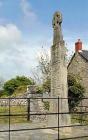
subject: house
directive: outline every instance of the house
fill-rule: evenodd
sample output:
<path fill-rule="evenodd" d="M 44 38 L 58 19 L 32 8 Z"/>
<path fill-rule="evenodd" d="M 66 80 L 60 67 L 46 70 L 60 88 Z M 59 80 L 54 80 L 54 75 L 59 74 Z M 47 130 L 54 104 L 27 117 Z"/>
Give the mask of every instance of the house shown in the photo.
<path fill-rule="evenodd" d="M 88 97 L 88 50 L 83 50 L 82 45 L 82 43 L 80 39 L 75 43 L 75 52 L 71 59 L 69 64 L 68 65 L 68 74 L 72 74 L 77 75 L 80 77 L 80 82 L 85 89 L 85 97 Z"/>

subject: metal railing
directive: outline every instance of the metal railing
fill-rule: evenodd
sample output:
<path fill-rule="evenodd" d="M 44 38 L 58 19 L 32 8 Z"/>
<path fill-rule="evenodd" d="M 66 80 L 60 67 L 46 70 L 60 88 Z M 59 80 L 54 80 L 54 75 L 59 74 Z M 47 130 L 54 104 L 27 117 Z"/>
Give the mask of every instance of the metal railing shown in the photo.
<path fill-rule="evenodd" d="M 60 129 L 62 128 L 69 127 L 73 128 L 71 127 L 83 126 L 87 126 L 88 124 L 87 124 L 88 122 L 84 124 L 83 122 L 86 120 L 83 120 L 83 115 L 88 115 L 88 111 L 83 111 L 81 108 L 81 111 L 63 112 L 59 112 L 59 106 L 60 102 L 58 101 L 63 100 L 67 100 L 68 98 L 43 98 L 39 97 L 41 98 L 0 98 L 0 102 L 2 100 L 8 100 L 8 105 L 6 105 L 4 106 L 8 106 L 8 113 L 4 113 L 6 114 L 0 112 L 0 117 L 8 117 L 8 119 L 9 129 L 7 130 L 0 130 L 0 134 L 1 132 L 5 133 L 3 132 L 8 132 L 9 134 L 9 140 L 11 139 L 11 132 L 18 132 L 27 131 L 34 130 L 32 131 L 36 130 L 47 129 L 52 129 L 57 128 L 58 132 L 57 140 L 63 140 L 72 139 L 87 138 L 88 136 L 84 136 L 86 135 L 82 136 L 73 137 L 65 138 L 60 138 Z M 56 115 L 58 116 L 58 120 L 57 124 L 58 122 L 57 126 L 53 127 L 50 126 L 46 127 L 29 128 L 15 129 L 11 129 L 11 117 L 26 117 L 26 118 L 28 122 L 30 121 L 30 117 L 33 116 L 41 116 L 44 115 L 46 116 L 51 115 Z M 52 100 L 57 100 L 57 102 L 58 104 L 57 103 L 58 108 L 57 112 L 53 112 L 39 113 L 31 113 L 30 108 L 30 104 L 31 100 L 35 100 L 36 99 L 42 99 L 40 100 L 48 99 L 49 101 Z M 61 115 L 65 115 L 63 114 L 68 114 L 72 115 L 70 114 L 78 115 L 78 114 L 82 116 L 79 119 L 74 117 L 73 119 L 76 119 L 81 121 L 81 123 L 79 124 L 70 125 L 66 126 L 68 125 L 64 126 L 60 126 L 60 120 L 59 116 Z M 22 100 L 20 99 L 25 100 L 27 100 L 27 104 L 25 105 L 27 110 L 26 113 L 22 114 L 24 113 L 11 113 L 11 105 L 12 107 L 11 102 L 13 100 Z M 88 107 L 86 106 L 82 106 L 82 104 L 78 107 L 82 108 L 83 107 Z M 82 98 L 84 99 L 88 99 L 88 98 Z M 5 105 L 1 105 L 1 107 L 3 106 Z M 14 104 L 13 106 L 15 106 Z"/>

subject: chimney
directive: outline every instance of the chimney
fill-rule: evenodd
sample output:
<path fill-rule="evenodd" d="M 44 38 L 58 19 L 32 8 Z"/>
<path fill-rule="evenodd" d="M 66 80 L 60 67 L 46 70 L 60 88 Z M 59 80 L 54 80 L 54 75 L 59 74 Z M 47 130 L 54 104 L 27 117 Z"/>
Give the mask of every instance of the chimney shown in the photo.
<path fill-rule="evenodd" d="M 80 39 L 78 39 L 78 40 L 75 44 L 75 52 L 78 52 L 82 50 L 82 43 Z"/>

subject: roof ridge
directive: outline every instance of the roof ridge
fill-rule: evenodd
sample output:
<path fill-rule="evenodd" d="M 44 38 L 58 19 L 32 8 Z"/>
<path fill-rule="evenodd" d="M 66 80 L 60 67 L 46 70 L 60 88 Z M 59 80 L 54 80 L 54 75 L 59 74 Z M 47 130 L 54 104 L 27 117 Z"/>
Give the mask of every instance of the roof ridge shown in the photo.
<path fill-rule="evenodd" d="M 83 50 L 82 48 L 82 51 L 88 51 L 88 50 Z"/>
<path fill-rule="evenodd" d="M 78 52 L 82 57 L 88 61 L 88 50 L 83 50 L 80 52 Z"/>

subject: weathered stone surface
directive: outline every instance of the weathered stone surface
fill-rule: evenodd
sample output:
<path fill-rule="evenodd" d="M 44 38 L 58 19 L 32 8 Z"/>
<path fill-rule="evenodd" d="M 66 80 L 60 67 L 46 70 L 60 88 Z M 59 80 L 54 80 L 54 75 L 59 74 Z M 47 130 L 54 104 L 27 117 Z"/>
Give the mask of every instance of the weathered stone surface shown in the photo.
<path fill-rule="evenodd" d="M 68 97 L 67 94 L 67 69 L 65 57 L 66 57 L 66 52 L 65 43 L 63 39 L 61 28 L 62 18 L 62 16 L 60 12 L 57 12 L 54 14 L 53 21 L 54 37 L 53 42 L 53 46 L 51 48 L 51 97 L 67 98 Z M 60 113 L 69 112 L 68 105 L 68 99 L 59 99 L 59 105 L 58 107 L 58 102 L 55 98 L 55 100 L 51 100 L 50 105 L 50 112 L 58 112 L 58 108 L 59 106 L 59 111 Z M 69 125 L 70 123 L 70 116 L 67 114 L 62 114 L 64 115 L 59 115 L 59 125 Z M 52 126 L 57 126 L 58 122 L 58 116 L 56 115 L 52 116 L 50 116 L 49 124 L 54 125 Z M 65 128 L 64 130 L 66 130 Z M 70 131 L 69 129 L 68 131 Z"/>

